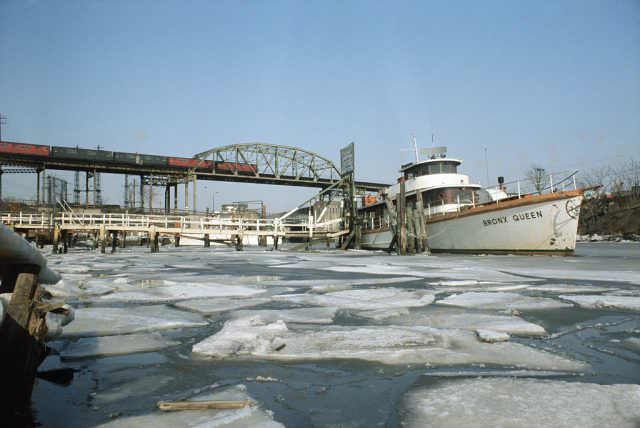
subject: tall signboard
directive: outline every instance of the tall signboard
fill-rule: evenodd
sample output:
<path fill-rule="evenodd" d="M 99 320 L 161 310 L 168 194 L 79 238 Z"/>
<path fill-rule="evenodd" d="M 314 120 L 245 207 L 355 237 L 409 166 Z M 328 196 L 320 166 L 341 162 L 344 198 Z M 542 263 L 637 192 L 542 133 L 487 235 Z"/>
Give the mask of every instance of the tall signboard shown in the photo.
<path fill-rule="evenodd" d="M 354 143 L 352 142 L 347 146 L 340 150 L 341 156 L 341 175 L 343 176 L 350 173 L 354 173 Z"/>

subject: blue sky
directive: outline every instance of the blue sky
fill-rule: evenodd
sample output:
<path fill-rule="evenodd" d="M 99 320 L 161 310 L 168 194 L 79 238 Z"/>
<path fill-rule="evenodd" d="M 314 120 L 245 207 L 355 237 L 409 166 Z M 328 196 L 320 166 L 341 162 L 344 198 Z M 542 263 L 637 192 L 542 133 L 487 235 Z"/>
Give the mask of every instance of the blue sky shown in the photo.
<path fill-rule="evenodd" d="M 430 146 L 433 132 L 436 144 L 448 146 L 450 155 L 464 159 L 463 171 L 484 184 L 484 145 L 487 149 L 492 180 L 500 174 L 515 180 L 533 162 L 552 170 L 588 169 L 602 162 L 640 156 L 640 1 L 416 1 L 69 1 L 61 2 L 0 0 L 0 110 L 9 120 L 2 130 L 2 139 L 40 144 L 94 147 L 188 157 L 213 147 L 252 141 L 297 146 L 339 161 L 339 149 L 355 140 L 357 179 L 393 183 L 400 163 L 410 158 L 401 148 L 409 148 L 414 133 L 420 146 Z M 201 208 L 209 204 L 211 191 L 220 191 L 220 201 L 263 198 L 271 209 L 285 209 L 307 198 L 311 190 L 200 182 Z M 30 178 L 4 175 L 4 194 L 36 194 Z M 122 178 L 105 176 L 105 198 L 113 203 L 121 200 Z"/>

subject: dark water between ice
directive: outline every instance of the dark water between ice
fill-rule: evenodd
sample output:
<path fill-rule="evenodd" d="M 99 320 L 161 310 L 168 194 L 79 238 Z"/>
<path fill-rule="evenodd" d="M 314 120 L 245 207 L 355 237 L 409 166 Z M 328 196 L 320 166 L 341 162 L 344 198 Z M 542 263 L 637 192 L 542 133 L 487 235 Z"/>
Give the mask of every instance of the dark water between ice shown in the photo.
<path fill-rule="evenodd" d="M 386 364 L 354 360 L 336 360 L 285 362 L 238 359 L 214 360 L 191 355 L 192 345 L 216 333 L 230 316 L 227 311 L 204 317 L 208 326 L 162 331 L 164 337 L 176 340 L 181 344 L 160 351 L 60 362 L 54 355 L 45 362 L 45 368 L 71 367 L 76 370 L 73 381 L 66 387 L 38 380 L 33 393 L 33 412 L 36 423 L 45 426 L 86 427 L 124 420 L 131 416 L 158 413 L 156 401 L 189 398 L 198 391 L 216 385 L 246 385 L 248 395 L 272 412 L 274 420 L 290 427 L 315 426 L 399 426 L 404 418 L 402 398 L 407 391 L 449 380 L 453 371 L 457 378 L 497 375 L 514 367 L 475 364 L 427 367 L 423 364 Z M 438 272 L 411 281 L 386 284 L 379 286 L 413 289 L 439 289 L 436 300 L 496 281 L 497 275 L 505 273 L 519 278 L 519 283 L 536 285 L 601 287 L 604 291 L 585 294 L 640 296 L 640 245 L 629 243 L 581 243 L 574 257 L 449 256 L 401 257 L 361 252 L 347 254 L 336 252 L 300 253 L 249 251 L 237 253 L 224 249 L 162 248 L 159 255 L 148 254 L 146 249 L 134 248 L 106 256 L 78 249 L 67 255 L 50 257 L 51 268 L 69 272 L 83 266 L 66 284 L 85 284 L 99 278 L 103 285 L 120 284 L 114 278 L 126 278 L 130 283 L 157 286 L 164 277 L 174 281 L 189 277 L 189 282 L 203 276 L 229 278 L 252 286 L 264 276 L 273 283 L 275 276 L 287 285 L 276 293 L 308 293 L 311 285 L 333 280 L 376 279 L 403 275 L 402 271 Z M 640 337 L 640 311 L 627 309 L 588 309 L 575 306 L 566 308 L 517 311 L 520 318 L 545 328 L 548 334 L 540 338 L 511 336 L 511 341 L 560 354 L 589 364 L 590 368 L 582 374 L 551 375 L 530 373 L 522 376 L 598 384 L 640 384 L 640 351 L 625 346 L 625 338 Z M 92 295 L 72 296 L 64 298 L 76 306 L 126 306 L 134 312 L 139 305 L 158 304 L 161 300 L 142 303 L 104 301 Z M 364 319 L 352 311 L 338 311 L 332 325 L 384 325 L 388 321 Z M 559 295 L 576 293 L 515 288 L 513 292 L 529 296 L 560 300 Z M 273 301 L 251 309 L 288 308 L 280 301 Z M 52 342 L 54 348 L 62 350 L 77 338 Z M 411 308 L 410 312 L 428 312 L 438 309 L 437 303 L 420 308 Z M 468 308 L 469 313 L 504 313 L 500 310 Z M 377 287 L 367 283 L 351 286 L 355 289 Z M 298 287 L 290 287 L 294 281 L 309 281 Z M 451 285 L 449 293 L 441 290 L 448 280 Z M 343 270 L 329 270 L 344 263 L 348 266 Z M 256 377 L 271 378 L 270 382 L 257 381 Z M 508 290 L 509 280 L 498 282 Z M 438 270 L 441 265 L 460 268 Z M 475 278 L 480 284 L 475 286 L 468 278 Z"/>

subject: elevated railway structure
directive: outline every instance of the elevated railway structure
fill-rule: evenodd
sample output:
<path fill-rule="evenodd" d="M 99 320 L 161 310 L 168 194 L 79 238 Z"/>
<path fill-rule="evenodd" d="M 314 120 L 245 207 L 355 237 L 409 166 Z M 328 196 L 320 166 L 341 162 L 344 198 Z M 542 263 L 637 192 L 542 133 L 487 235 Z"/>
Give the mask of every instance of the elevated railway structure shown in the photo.
<path fill-rule="evenodd" d="M 35 171 L 37 175 L 37 199 L 39 204 L 47 170 L 85 171 L 85 205 L 89 205 L 89 183 L 91 178 L 95 181 L 98 173 L 109 173 L 140 177 L 140 197 L 141 207 L 144 212 L 145 189 L 158 186 L 165 188 L 164 206 L 166 214 L 171 212 L 171 190 L 173 187 L 173 210 L 177 210 L 178 184 L 184 185 L 185 211 L 189 211 L 189 183 L 191 183 L 193 204 L 191 210 L 195 211 L 197 199 L 196 186 L 198 180 L 223 181 L 309 187 L 324 189 L 333 185 L 341 180 L 340 172 L 330 160 L 318 154 L 296 147 L 258 143 L 235 144 L 212 149 L 195 155 L 191 158 L 185 158 L 72 147 L 47 146 L 0 141 L 0 181 L 3 168 L 13 171 Z M 380 191 L 389 185 L 381 183 L 355 181 L 355 188 L 359 193 Z"/>

